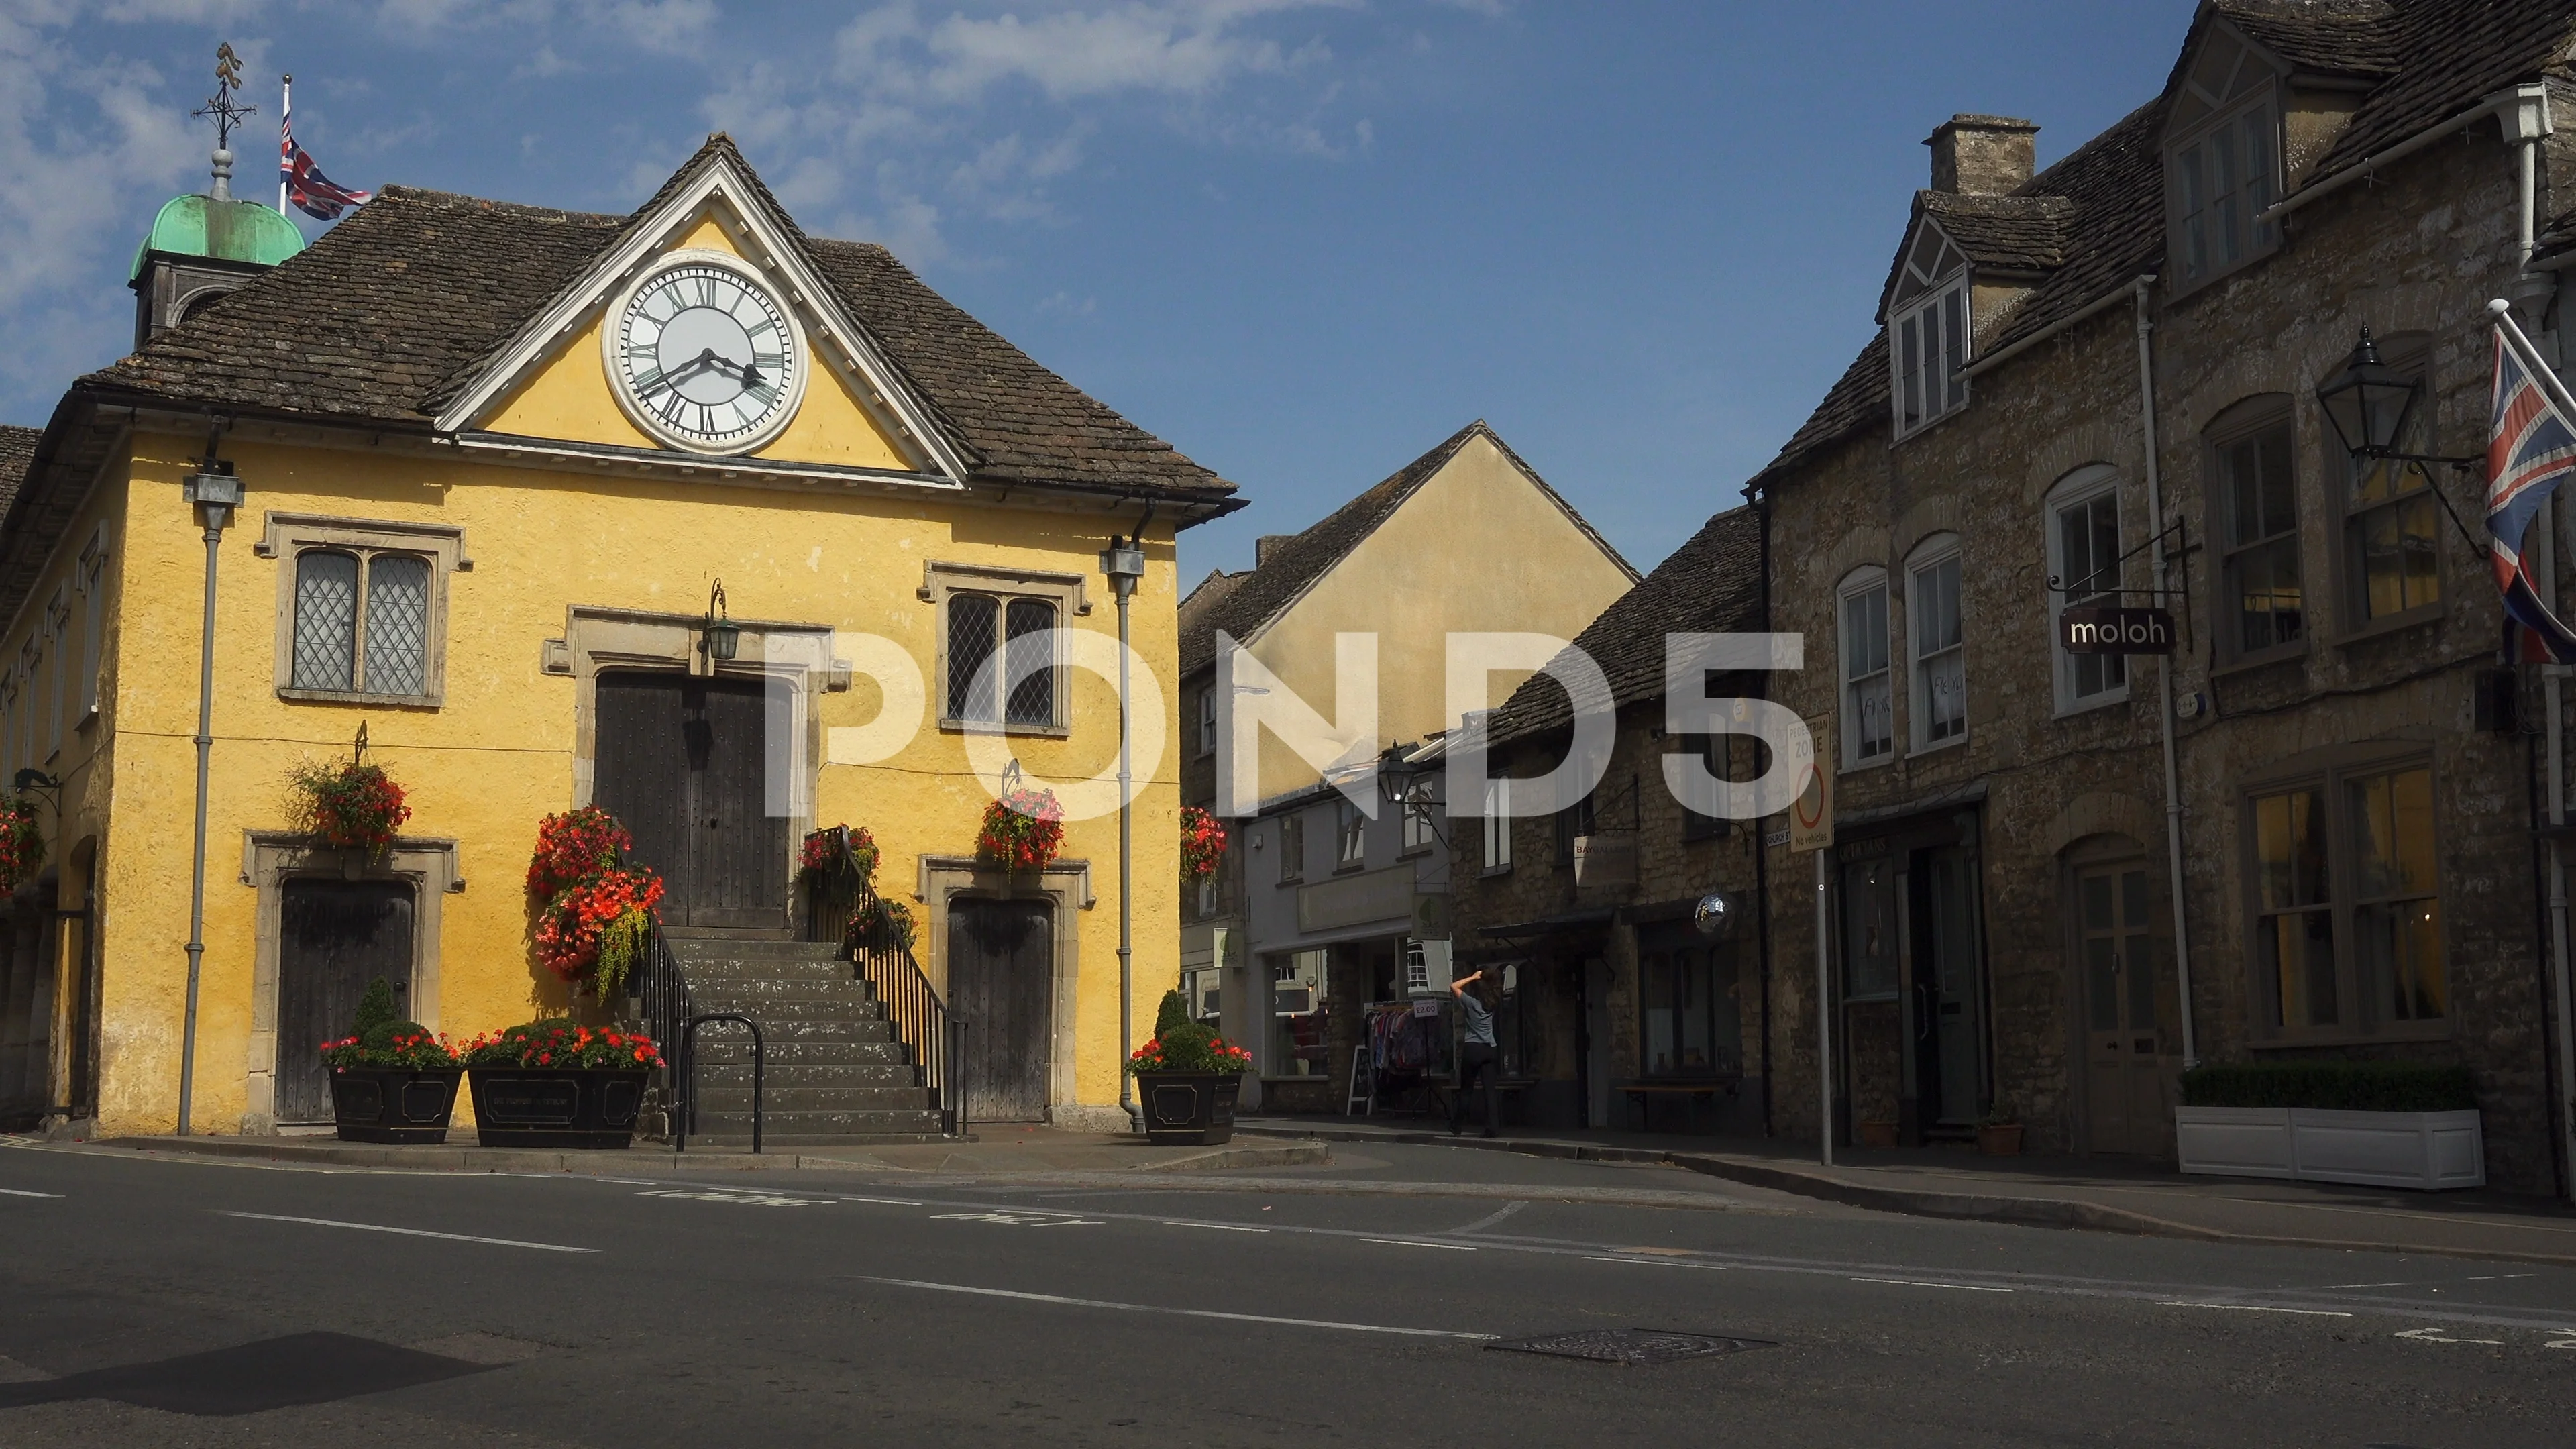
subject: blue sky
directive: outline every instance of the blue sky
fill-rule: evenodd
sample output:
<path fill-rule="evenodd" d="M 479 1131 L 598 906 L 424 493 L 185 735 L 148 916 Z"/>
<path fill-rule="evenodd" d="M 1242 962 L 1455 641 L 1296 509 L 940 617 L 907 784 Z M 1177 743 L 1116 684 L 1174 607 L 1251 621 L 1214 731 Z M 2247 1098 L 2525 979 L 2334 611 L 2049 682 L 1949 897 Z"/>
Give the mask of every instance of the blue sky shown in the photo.
<path fill-rule="evenodd" d="M 1643 570 L 1728 505 L 1872 333 L 1871 313 L 1934 126 L 1956 110 L 2035 118 L 2045 165 L 2160 88 L 2191 13 L 2188 1 L 1954 0 L 1946 4 L 1645 3 L 1641 0 L 1075 0 L 756 4 L 741 0 L 338 0 L 0 0 L 0 420 L 41 424 L 70 378 L 117 355 L 131 337 L 126 265 L 158 201 L 203 186 L 210 133 L 186 115 L 210 92 L 213 45 L 228 38 L 244 58 L 260 113 L 240 140 L 244 195 L 271 195 L 277 74 L 295 72 L 298 135 L 335 180 L 365 188 L 393 181 L 582 209 L 630 211 L 713 129 L 728 129 L 810 232 L 885 241 L 943 292 L 1059 372 L 1242 486 L 1251 507 L 1184 536 L 1184 569 L 1248 566 L 1255 535 L 1298 530 L 1477 416 L 1485 418 Z"/>

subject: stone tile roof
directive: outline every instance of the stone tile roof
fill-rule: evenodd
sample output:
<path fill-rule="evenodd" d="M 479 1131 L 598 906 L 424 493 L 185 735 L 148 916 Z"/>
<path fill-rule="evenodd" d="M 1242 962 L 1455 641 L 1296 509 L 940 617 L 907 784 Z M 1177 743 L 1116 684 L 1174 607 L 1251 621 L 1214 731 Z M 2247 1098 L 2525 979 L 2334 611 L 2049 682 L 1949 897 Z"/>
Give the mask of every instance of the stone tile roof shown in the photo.
<path fill-rule="evenodd" d="M 1265 560 L 1251 570 L 1229 576 L 1222 592 L 1182 621 L 1179 668 L 1184 677 L 1215 663 L 1214 634 L 1219 630 L 1248 643 L 1363 541 L 1474 437 L 1486 438 L 1613 560 L 1620 555 L 1480 418 L 1299 534 L 1273 545 Z"/>
<path fill-rule="evenodd" d="M 2576 40 L 2576 0 L 2216 0 L 2203 4 L 2181 53 L 2187 60 L 2202 32 L 2220 16 L 2304 71 L 2378 79 L 2341 135 L 2302 184 L 2311 185 L 2518 82 L 2565 75 Z M 2179 59 L 2166 90 L 2001 200 L 2046 203 L 2050 209 L 1990 222 L 1975 198 L 1947 196 L 1932 204 L 1945 229 L 1992 226 L 1978 243 L 2001 257 L 2038 258 L 2046 252 L 2035 218 L 2045 213 L 2059 230 L 2059 261 L 1979 350 L 1990 355 L 2067 318 L 2139 275 L 2162 270 L 2164 246 L 2164 186 L 2160 145 L 2163 117 L 2183 67 Z M 1882 329 L 1756 479 L 1793 467 L 1856 429 L 1887 421 L 1889 380 Z"/>
<path fill-rule="evenodd" d="M 0 423 L 0 512 L 5 512 L 20 490 L 43 433 L 41 429 Z"/>
<path fill-rule="evenodd" d="M 1980 265 L 2015 270 L 2049 270 L 2064 263 L 2069 224 L 2075 209 L 2073 201 L 2061 195 L 2019 195 L 1993 196 L 1947 193 L 1927 190 L 1917 193 L 1916 214 L 1931 216 L 1971 259 Z"/>
<path fill-rule="evenodd" d="M 492 364 L 521 328 L 636 219 L 563 211 L 392 185 L 298 256 L 78 385 L 97 391 L 191 407 L 206 405 L 423 428 L 441 404 Z M 808 238 L 784 215 L 727 138 L 711 139 L 637 217 L 719 157 L 733 162 L 784 232 L 806 253 L 963 450 L 978 481 L 1182 492 L 1223 498 L 1233 486 L 1044 368 L 933 291 L 881 246 Z"/>
<path fill-rule="evenodd" d="M 1589 655 L 1605 674 L 1613 708 L 1663 697 L 1667 633 L 1756 631 L 1762 627 L 1760 514 L 1746 506 L 1716 514 L 1649 575 L 1612 604 L 1577 636 L 1572 649 Z M 1499 745 L 1569 727 L 1574 703 L 1566 690 L 1544 675 L 1534 675 L 1512 694 L 1488 721 L 1489 743 Z"/>

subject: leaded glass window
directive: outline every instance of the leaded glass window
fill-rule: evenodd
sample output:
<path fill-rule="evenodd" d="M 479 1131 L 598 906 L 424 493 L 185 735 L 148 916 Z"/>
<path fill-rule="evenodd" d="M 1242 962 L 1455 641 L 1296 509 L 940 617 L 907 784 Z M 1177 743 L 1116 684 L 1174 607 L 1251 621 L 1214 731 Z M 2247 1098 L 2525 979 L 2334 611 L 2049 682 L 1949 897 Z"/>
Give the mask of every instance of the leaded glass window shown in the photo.
<path fill-rule="evenodd" d="M 426 693 L 428 626 L 429 565 L 423 559 L 397 555 L 381 555 L 370 560 L 365 618 L 365 687 L 370 694 L 415 695 Z"/>
<path fill-rule="evenodd" d="M 962 721 L 989 723 L 999 718 L 987 683 L 986 692 L 979 696 L 975 678 L 993 657 L 1000 632 L 999 601 L 987 596 L 961 593 L 951 597 L 948 606 L 947 716 Z"/>
<path fill-rule="evenodd" d="M 304 550 L 296 556 L 292 657 L 289 687 L 329 692 L 414 697 L 430 694 L 431 566 L 424 558 L 407 554 L 358 552 L 326 548 Z"/>
<path fill-rule="evenodd" d="M 293 687 L 346 692 L 355 690 L 359 561 L 354 554 L 328 550 L 309 550 L 297 556 L 296 573 Z"/>
<path fill-rule="evenodd" d="M 1006 612 L 1008 684 L 1004 719 L 1013 724 L 1051 725 L 1057 722 L 1055 706 L 1056 683 L 1052 652 L 1055 608 L 1049 601 L 1020 597 L 1009 602 Z"/>

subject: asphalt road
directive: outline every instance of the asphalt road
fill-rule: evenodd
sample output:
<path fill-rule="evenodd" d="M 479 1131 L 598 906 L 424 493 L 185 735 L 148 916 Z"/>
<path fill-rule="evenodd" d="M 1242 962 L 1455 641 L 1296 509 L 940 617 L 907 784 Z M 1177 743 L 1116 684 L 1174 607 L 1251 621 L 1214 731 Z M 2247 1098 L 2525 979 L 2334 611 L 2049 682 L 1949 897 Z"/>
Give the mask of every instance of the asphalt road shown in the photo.
<path fill-rule="evenodd" d="M 0 1445 L 716 1446 L 1043 1443 L 1183 1445 L 2330 1445 L 2576 1445 L 2576 1272 L 2460 1260 L 2243 1248 L 1919 1220 L 1734 1197 L 1709 1209 L 1562 1200 L 1551 1192 L 1683 1185 L 1618 1169 L 1522 1162 L 1529 1197 L 1315 1191 L 1328 1177 L 1262 1191 L 1149 1191 L 810 1172 L 693 1181 L 331 1171 L 22 1147 L 0 1151 Z M 1507 1350 L 1516 1338 L 1637 1329 L 1696 1356 L 1636 1365 Z M 1447 1158 L 1489 1193 L 1500 1168 L 1490 1156 L 1428 1148 L 1363 1175 L 1379 1183 L 1432 1178 Z"/>

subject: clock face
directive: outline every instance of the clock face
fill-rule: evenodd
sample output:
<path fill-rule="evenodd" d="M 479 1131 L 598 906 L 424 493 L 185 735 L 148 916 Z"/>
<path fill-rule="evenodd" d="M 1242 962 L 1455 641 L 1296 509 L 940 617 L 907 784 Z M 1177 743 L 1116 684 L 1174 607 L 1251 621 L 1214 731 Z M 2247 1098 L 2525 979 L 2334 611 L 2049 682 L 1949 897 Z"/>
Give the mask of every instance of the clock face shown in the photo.
<path fill-rule="evenodd" d="M 701 451 L 738 451 L 758 444 L 782 427 L 802 390 L 798 341 L 784 308 L 756 281 L 735 268 L 710 261 L 688 261 L 648 275 L 629 295 L 608 338 L 611 368 L 637 421 L 672 443 Z"/>

